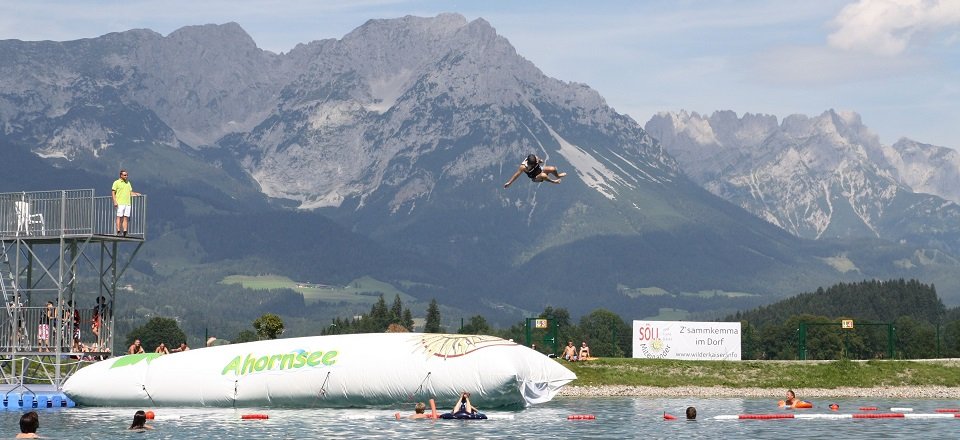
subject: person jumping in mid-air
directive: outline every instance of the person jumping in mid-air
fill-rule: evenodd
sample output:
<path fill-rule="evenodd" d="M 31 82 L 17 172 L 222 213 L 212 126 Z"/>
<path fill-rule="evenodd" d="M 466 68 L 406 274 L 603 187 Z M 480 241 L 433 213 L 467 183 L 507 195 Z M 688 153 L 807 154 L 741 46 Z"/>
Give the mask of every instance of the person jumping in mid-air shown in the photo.
<path fill-rule="evenodd" d="M 504 188 L 508 188 L 523 172 L 534 182 L 541 182 L 545 181 L 556 184 L 561 183 L 561 178 L 567 175 L 564 173 L 559 173 L 556 167 L 543 165 L 544 161 L 533 154 L 529 154 L 525 161 L 521 163 L 517 172 L 513 174 L 509 181 L 504 184 Z M 556 179 L 551 179 L 550 174 L 556 175 Z"/>

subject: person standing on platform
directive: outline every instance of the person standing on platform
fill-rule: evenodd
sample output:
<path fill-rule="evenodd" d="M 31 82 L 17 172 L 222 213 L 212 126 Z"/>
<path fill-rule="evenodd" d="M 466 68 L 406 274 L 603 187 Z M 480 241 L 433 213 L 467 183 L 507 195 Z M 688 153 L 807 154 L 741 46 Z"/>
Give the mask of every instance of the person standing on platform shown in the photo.
<path fill-rule="evenodd" d="M 52 301 L 48 301 L 44 310 L 40 317 L 38 328 L 38 332 L 39 352 L 49 352 L 50 350 L 49 342 L 50 334 L 50 324 L 56 322 L 56 317 L 54 305 Z"/>
<path fill-rule="evenodd" d="M 128 179 L 128 171 L 121 169 L 119 178 L 113 183 L 112 190 L 112 195 L 114 206 L 116 209 L 116 236 L 127 236 L 129 223 L 129 219 L 131 214 L 131 196 L 139 196 L 142 194 L 132 191 L 132 185 Z"/>

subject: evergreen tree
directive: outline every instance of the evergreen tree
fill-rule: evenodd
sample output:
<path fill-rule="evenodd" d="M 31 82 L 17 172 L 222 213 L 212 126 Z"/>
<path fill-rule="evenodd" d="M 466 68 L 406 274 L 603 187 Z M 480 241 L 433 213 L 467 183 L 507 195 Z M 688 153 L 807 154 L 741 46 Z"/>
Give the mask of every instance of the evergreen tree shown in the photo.
<path fill-rule="evenodd" d="M 171 347 L 177 346 L 182 342 L 186 343 L 186 336 L 174 319 L 162 317 L 154 317 L 141 327 L 136 328 L 127 335 L 127 346 L 131 345 L 137 339 L 141 339 L 141 346 L 148 352 L 153 350 L 162 342 Z"/>
<path fill-rule="evenodd" d="M 439 307 L 435 299 L 432 299 L 428 307 L 424 329 L 424 333 L 442 333 L 442 328 L 440 322 L 441 319 Z"/>
<path fill-rule="evenodd" d="M 384 332 L 390 323 L 390 312 L 382 294 L 378 297 L 378 300 L 372 307 L 369 315 L 360 320 L 364 332 L 373 332 L 375 333 Z"/>
<path fill-rule="evenodd" d="M 403 310 L 403 314 L 401 322 L 401 325 L 410 330 L 411 332 L 414 331 L 414 321 L 410 310 L 411 309 L 407 308 Z"/>
<path fill-rule="evenodd" d="M 401 301 L 399 294 L 397 294 L 392 305 L 390 310 L 389 319 L 390 323 L 396 323 L 402 325 L 402 321 L 403 309 Z"/>

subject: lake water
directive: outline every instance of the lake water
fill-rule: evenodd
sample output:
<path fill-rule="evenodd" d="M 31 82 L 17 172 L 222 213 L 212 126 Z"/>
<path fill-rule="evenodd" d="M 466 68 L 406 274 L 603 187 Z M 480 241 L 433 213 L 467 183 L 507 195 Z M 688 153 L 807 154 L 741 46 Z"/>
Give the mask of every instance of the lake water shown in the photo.
<path fill-rule="evenodd" d="M 517 438 L 709 438 L 714 440 L 732 438 L 834 438 L 843 439 L 909 438 L 951 438 L 960 427 L 960 419 L 818 420 L 715 420 L 713 416 L 746 413 L 782 413 L 773 400 L 718 398 L 714 399 L 594 398 L 563 398 L 522 410 L 486 412 L 492 418 L 486 421 L 432 420 L 395 420 L 394 413 L 402 408 L 384 409 L 256 409 L 154 408 L 158 419 L 150 422 L 156 429 L 144 433 L 126 432 L 136 408 L 79 408 L 39 410 L 41 427 L 38 433 L 44 438 L 84 439 L 121 438 L 181 439 L 186 438 L 221 439 L 244 439 L 379 438 L 458 438 L 481 439 Z M 861 406 L 875 406 L 888 413 L 891 407 L 910 407 L 917 413 L 934 413 L 935 408 L 960 408 L 959 402 L 943 400 L 836 399 L 815 401 L 816 408 L 802 411 L 806 414 L 858 413 Z M 11 438 L 19 431 L 18 422 L 21 411 L 0 411 L 0 438 Z M 684 409 L 690 405 L 697 406 L 699 415 L 696 421 L 683 420 Z M 241 414 L 267 413 L 269 420 L 240 420 Z M 571 414 L 593 414 L 597 420 L 567 420 Z M 841 409 L 835 413 L 826 408 L 829 403 L 838 403 Z M 678 420 L 663 420 L 663 412 L 678 416 Z M 412 413 L 412 404 L 403 408 L 403 414 Z"/>

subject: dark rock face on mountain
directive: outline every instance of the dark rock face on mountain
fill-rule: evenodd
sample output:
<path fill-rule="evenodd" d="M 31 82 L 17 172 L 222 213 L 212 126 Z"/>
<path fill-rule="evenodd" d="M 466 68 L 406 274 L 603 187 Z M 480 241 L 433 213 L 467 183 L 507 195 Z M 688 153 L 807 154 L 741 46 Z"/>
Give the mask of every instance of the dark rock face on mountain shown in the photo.
<path fill-rule="evenodd" d="M 945 271 L 957 264 L 943 259 L 922 259 L 919 247 L 891 245 L 880 251 L 865 242 L 846 244 L 804 241 L 761 219 L 723 199 L 740 186 L 721 179 L 709 192 L 698 186 L 716 173 L 706 168 L 683 174 L 684 151 L 676 152 L 680 164 L 648 132 L 671 143 L 663 130 L 646 130 L 630 118 L 617 113 L 590 87 L 549 78 L 523 57 L 485 21 L 447 15 L 369 21 L 343 38 L 303 43 L 284 55 L 263 51 L 235 24 L 187 27 L 165 37 L 143 29 L 66 43 L 2 41 L 0 49 L 0 148 L 33 153 L 59 169 L 77 168 L 113 177 L 117 166 L 129 166 L 164 204 L 153 212 L 169 237 L 195 237 L 207 260 L 254 257 L 313 280 L 373 273 L 425 300 L 432 298 L 470 310 L 496 310 L 509 319 L 549 305 L 570 308 L 576 315 L 602 306 L 628 317 L 651 316 L 666 306 L 696 311 L 729 310 L 843 280 Z M 340 225 L 311 220 L 309 239 L 284 234 L 284 252 L 266 251 L 269 241 L 241 239 L 224 246 L 232 229 L 250 235 L 243 218 L 256 218 L 265 236 L 303 216 L 328 217 Z M 528 153 L 536 153 L 567 174 L 560 185 L 531 183 L 524 175 L 508 190 L 502 187 Z M 814 151 L 802 162 L 773 147 L 757 156 L 777 156 L 770 169 L 797 174 L 809 161 L 843 162 Z M 856 176 L 890 184 L 869 200 L 889 204 L 886 191 L 902 191 L 883 169 L 869 169 Z M 827 226 L 804 217 L 795 221 L 801 234 L 864 227 L 856 222 Z M 760 133 L 777 127 L 775 117 L 756 117 L 747 124 Z M 800 190 L 816 206 L 819 183 L 807 177 Z M 819 122 L 791 119 L 784 138 Z M 735 151 L 724 151 L 717 162 L 737 162 Z M 732 128 L 721 139 L 746 136 Z M 339 255 L 352 264 L 332 264 Z"/>

